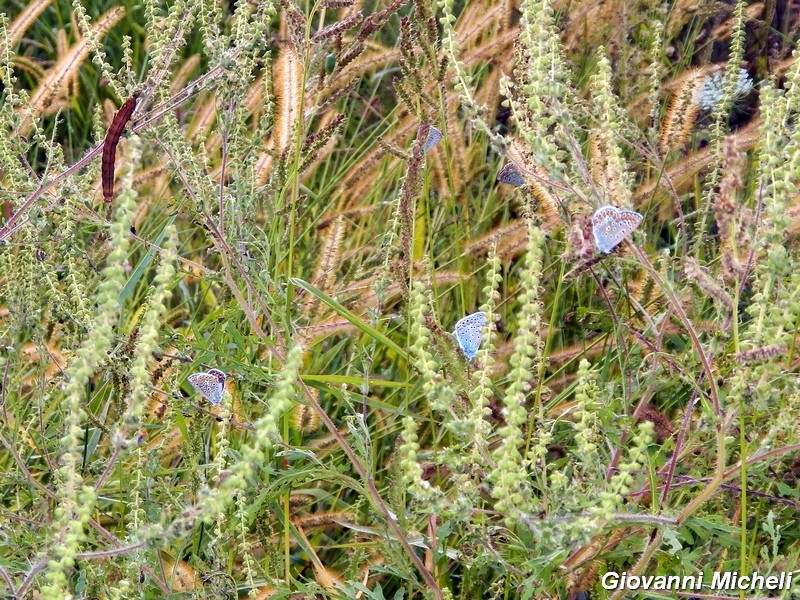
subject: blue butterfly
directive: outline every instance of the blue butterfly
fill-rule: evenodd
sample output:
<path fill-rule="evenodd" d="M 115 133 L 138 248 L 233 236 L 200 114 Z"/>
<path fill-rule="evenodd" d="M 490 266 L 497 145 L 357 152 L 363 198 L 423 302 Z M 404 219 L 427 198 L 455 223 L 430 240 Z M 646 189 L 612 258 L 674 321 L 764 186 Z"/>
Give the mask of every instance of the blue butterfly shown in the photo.
<path fill-rule="evenodd" d="M 498 181 L 514 186 L 521 186 L 525 184 L 525 177 L 514 164 L 509 162 L 504 165 L 497 177 Z"/>
<path fill-rule="evenodd" d="M 227 377 L 225 373 L 217 369 L 212 368 L 207 372 L 202 372 L 193 374 L 188 377 L 189 382 L 200 394 L 204 398 L 209 401 L 211 405 L 216 406 L 222 403 L 226 379 Z"/>
<path fill-rule="evenodd" d="M 457 341 L 466 358 L 471 362 L 475 357 L 482 341 L 482 329 L 487 325 L 486 317 L 483 312 L 476 312 L 461 319 L 456 323 L 454 333 Z"/>
<path fill-rule="evenodd" d="M 443 138 L 443 134 L 439 129 L 432 125 L 430 125 L 428 131 L 427 136 L 423 144 L 423 151 L 427 152 L 433 149 L 439 142 Z"/>
<path fill-rule="evenodd" d="M 608 254 L 634 231 L 643 220 L 643 216 L 637 212 L 628 210 L 622 210 L 610 205 L 597 209 L 592 218 L 592 228 L 596 246 L 600 252 Z"/>

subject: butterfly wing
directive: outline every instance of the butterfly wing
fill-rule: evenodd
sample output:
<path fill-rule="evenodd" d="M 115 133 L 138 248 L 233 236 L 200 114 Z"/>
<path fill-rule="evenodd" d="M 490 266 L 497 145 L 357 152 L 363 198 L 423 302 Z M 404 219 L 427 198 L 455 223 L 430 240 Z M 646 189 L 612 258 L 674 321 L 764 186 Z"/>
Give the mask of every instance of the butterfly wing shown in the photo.
<path fill-rule="evenodd" d="M 206 373 L 196 373 L 188 377 L 189 382 L 201 396 L 215 406 L 221 404 L 224 387 L 224 379 L 221 382 L 218 373 L 225 377 L 223 373 L 215 369 L 211 369 L 217 373 L 210 372 Z"/>
<path fill-rule="evenodd" d="M 227 377 L 225 373 L 217 369 L 213 368 L 208 370 L 208 374 L 213 375 L 218 380 L 220 384 L 224 387 Z"/>
<path fill-rule="evenodd" d="M 643 221 L 643 216 L 638 212 L 626 210 L 621 210 L 619 214 L 623 229 L 626 230 L 626 235 L 630 235 L 639 225 Z"/>
<path fill-rule="evenodd" d="M 427 152 L 434 148 L 441 140 L 443 136 L 442 132 L 437 128 L 431 125 L 428 130 L 428 133 L 425 140 L 423 144 L 423 151 Z"/>
<path fill-rule="evenodd" d="M 515 186 L 522 186 L 525 182 L 525 178 L 516 166 L 512 163 L 506 163 L 498 174 L 497 179 L 500 182 Z"/>
<path fill-rule="evenodd" d="M 596 247 L 601 252 L 608 254 L 620 240 L 615 242 L 617 235 L 615 222 L 616 218 L 616 209 L 610 206 L 606 206 L 597 210 L 592 217 L 592 229 Z"/>
<path fill-rule="evenodd" d="M 634 231 L 642 221 L 642 215 L 634 211 L 620 210 L 610 205 L 602 207 L 595 212 L 592 218 L 592 228 L 596 246 L 599 251 L 608 254 Z"/>
<path fill-rule="evenodd" d="M 469 361 L 473 360 L 477 353 L 482 341 L 482 330 L 486 325 L 486 318 L 484 312 L 477 312 L 463 318 L 456 323 L 455 330 L 456 339 L 460 347 Z"/>

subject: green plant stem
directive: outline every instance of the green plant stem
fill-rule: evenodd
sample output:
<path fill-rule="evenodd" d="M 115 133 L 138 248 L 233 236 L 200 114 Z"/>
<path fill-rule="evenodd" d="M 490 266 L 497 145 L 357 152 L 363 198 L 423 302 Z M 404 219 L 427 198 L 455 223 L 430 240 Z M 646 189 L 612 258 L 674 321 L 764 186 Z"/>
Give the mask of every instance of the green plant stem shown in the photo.
<path fill-rule="evenodd" d="M 747 523 L 748 519 L 747 504 L 747 447 L 745 433 L 745 422 L 744 407 L 740 405 L 739 416 L 739 437 L 740 455 L 741 459 L 740 464 L 740 478 L 741 484 L 739 520 L 740 520 L 740 572 L 744 574 L 747 570 L 748 561 L 747 556 Z"/>

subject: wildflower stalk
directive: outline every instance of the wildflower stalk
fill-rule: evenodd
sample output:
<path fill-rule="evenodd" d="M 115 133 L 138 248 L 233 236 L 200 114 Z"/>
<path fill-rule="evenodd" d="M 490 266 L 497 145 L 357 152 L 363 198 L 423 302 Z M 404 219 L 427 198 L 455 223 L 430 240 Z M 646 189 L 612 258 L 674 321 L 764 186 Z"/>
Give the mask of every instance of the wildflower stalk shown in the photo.
<path fill-rule="evenodd" d="M 424 285 L 418 280 L 414 280 L 410 294 L 410 324 L 409 335 L 412 342 L 410 350 L 414 365 L 419 373 L 423 383 L 422 388 L 423 395 L 429 401 L 432 408 L 441 413 L 447 413 L 453 400 L 453 393 L 451 388 L 443 382 L 443 378 L 438 371 L 438 364 L 430 350 L 431 344 L 431 335 L 426 325 L 426 315 L 430 310 L 430 304 Z"/>
<path fill-rule="evenodd" d="M 121 97 L 125 96 L 118 82 L 119 78 L 116 75 L 116 69 L 111 66 L 107 61 L 103 46 L 99 39 L 100 37 L 97 32 L 93 30 L 88 20 L 87 14 L 82 2 L 79 0 L 73 0 L 72 5 L 72 14 L 76 17 L 82 33 L 92 51 L 92 60 L 101 72 L 103 77 L 112 87 L 117 95 Z"/>
<path fill-rule="evenodd" d="M 114 222 L 111 227 L 109 244 L 112 249 L 102 274 L 96 297 L 97 309 L 90 337 L 86 339 L 65 371 L 67 378 L 62 405 L 64 413 L 65 432 L 60 441 L 62 450 L 60 467 L 57 471 L 59 504 L 54 515 L 54 530 L 59 532 L 52 554 L 55 558 L 48 561 L 45 577 L 46 585 L 42 587 L 43 600 L 62 598 L 67 595 L 67 571 L 72 568 L 81 543 L 85 540 L 85 527 L 93 511 L 96 495 L 93 487 L 84 485 L 79 471 L 83 456 L 83 425 L 87 418 L 83 405 L 88 382 L 102 361 L 107 360 L 107 353 L 114 340 L 114 330 L 119 314 L 118 297 L 126 279 L 124 266 L 127 260 L 129 247 L 128 232 L 135 209 L 135 193 L 128 189 L 118 196 Z"/>
<path fill-rule="evenodd" d="M 521 5 L 520 36 L 515 67 L 516 90 L 511 90 L 511 83 L 505 79 L 503 83 L 513 119 L 536 164 L 541 167 L 550 179 L 560 181 L 564 179 L 565 169 L 564 151 L 554 133 L 561 126 L 572 132 L 575 128 L 567 100 L 569 93 L 569 72 L 563 60 L 561 42 L 555 24 L 553 9 L 549 0 L 524 0 Z M 570 163 L 569 168 L 575 167 Z"/>
<path fill-rule="evenodd" d="M 216 515 L 224 511 L 236 492 L 247 487 L 247 480 L 266 459 L 266 454 L 281 437 L 281 417 L 293 406 L 295 390 L 301 364 L 302 346 L 294 346 L 286 355 L 284 366 L 274 387 L 274 391 L 268 400 L 266 413 L 253 423 L 255 434 L 248 439 L 249 443 L 239 448 L 240 458 L 237 462 L 230 464 L 228 470 L 229 476 L 218 482 L 217 488 L 213 490 L 199 504 L 204 515 Z"/>
<path fill-rule="evenodd" d="M 600 504 L 592 510 L 601 518 L 606 521 L 611 521 L 614 513 L 622 504 L 625 496 L 631 492 L 635 473 L 647 466 L 648 462 L 647 448 L 654 438 L 654 424 L 649 421 L 643 421 L 638 424 L 637 431 L 633 438 L 627 462 L 620 462 L 618 470 L 612 477 L 608 485 L 608 489 L 599 493 Z"/>
<path fill-rule="evenodd" d="M 661 83 L 664 77 L 665 70 L 661 59 L 662 47 L 664 40 L 664 20 L 662 14 L 662 18 L 656 19 L 651 26 L 651 42 L 649 48 L 651 59 L 649 70 L 650 74 L 649 85 L 649 103 L 651 107 L 651 124 L 648 130 L 648 137 L 654 142 L 658 137 L 658 130 L 657 125 L 659 117 L 659 99 L 661 91 Z"/>
<path fill-rule="evenodd" d="M 255 561 L 252 554 L 251 544 L 248 540 L 247 514 L 246 505 L 247 494 L 242 491 L 236 497 L 237 516 L 239 527 L 239 541 L 237 548 L 240 556 L 242 556 L 242 569 L 245 576 L 245 582 L 250 590 L 249 595 L 255 598 L 257 590 L 255 583 L 255 579 L 257 574 Z"/>
<path fill-rule="evenodd" d="M 438 0 L 438 6 L 441 10 L 442 14 L 439 21 L 442 27 L 442 46 L 449 60 L 449 66 L 453 73 L 453 85 L 459 96 L 461 104 L 469 119 L 478 130 L 482 131 L 496 149 L 505 148 L 505 143 L 503 138 L 494 132 L 485 119 L 488 110 L 474 99 L 471 89 L 472 84 L 471 77 L 467 72 L 463 61 L 459 60 L 460 53 L 457 35 L 454 26 L 457 20 L 453 12 L 453 0 Z"/>
<path fill-rule="evenodd" d="M 491 412 L 488 406 L 493 390 L 489 374 L 494 361 L 491 355 L 492 349 L 492 334 L 495 328 L 495 313 L 497 304 L 500 299 L 499 286 L 502 281 L 500 258 L 497 254 L 497 246 L 493 243 L 487 261 L 489 269 L 487 279 L 483 292 L 486 301 L 481 309 L 486 318 L 486 326 L 483 333 L 483 343 L 477 355 L 480 367 L 472 374 L 473 385 L 468 392 L 472 407 L 467 419 L 468 428 L 474 441 L 471 460 L 480 464 L 486 462 L 477 451 L 477 445 L 484 443 L 490 433 L 490 427 L 486 419 Z"/>
<path fill-rule="evenodd" d="M 506 423 L 498 432 L 501 441 L 493 456 L 496 462 L 496 467 L 489 477 L 493 485 L 492 496 L 497 502 L 496 509 L 507 514 L 508 521 L 514 522 L 522 512 L 531 512 L 531 490 L 528 482 L 527 459 L 519 450 L 525 446 L 523 427 L 527 421 L 526 398 L 538 369 L 537 361 L 541 360 L 541 342 L 539 329 L 541 325 L 541 283 L 544 235 L 529 216 L 527 252 L 525 256 L 525 264 L 520 276 L 522 285 L 520 314 L 514 352 L 510 359 L 512 370 L 510 374 L 511 382 L 503 399 L 503 410 Z M 534 445 L 538 451 L 541 436 Z"/>
<path fill-rule="evenodd" d="M 727 130 L 727 119 L 730 111 L 741 74 L 741 66 L 744 58 L 745 26 L 745 0 L 738 0 L 735 6 L 733 18 L 734 22 L 731 38 L 731 46 L 722 89 L 722 93 L 713 110 L 709 144 L 713 149 L 713 167 L 706 180 L 701 205 L 702 216 L 694 249 L 694 256 L 698 255 L 700 248 L 706 238 L 706 231 L 708 218 L 712 211 L 714 200 L 722 174 L 722 164 L 724 155 L 723 146 L 724 137 Z"/>
<path fill-rule="evenodd" d="M 223 398 L 222 408 L 216 434 L 216 446 L 215 450 L 213 483 L 218 486 L 222 480 L 227 462 L 228 449 L 230 445 L 228 430 L 228 425 L 231 416 L 229 406 L 231 395 L 226 391 Z M 222 509 L 216 514 L 215 525 L 209 547 L 218 560 L 224 556 L 226 545 L 222 543 L 223 537 L 223 528 L 226 522 L 226 510 Z"/>
<path fill-rule="evenodd" d="M 139 324 L 138 339 L 129 373 L 130 391 L 126 400 L 126 408 L 122 419 L 123 429 L 117 433 L 120 437 L 131 431 L 137 431 L 140 425 L 144 408 L 144 403 L 149 393 L 148 384 L 150 380 L 148 365 L 152 358 L 153 352 L 159 349 L 160 329 L 161 319 L 167 311 L 167 304 L 172 294 L 170 287 L 175 276 L 175 263 L 177 259 L 177 233 L 174 225 L 170 224 L 166 227 L 160 260 L 150 293 L 148 307 Z M 117 439 L 118 444 L 124 443 L 122 439 Z"/>
<path fill-rule="evenodd" d="M 420 448 L 418 441 L 417 426 L 415 419 L 409 416 L 404 418 L 403 422 L 402 441 L 398 450 L 399 457 L 399 468 L 401 476 L 401 482 L 403 489 L 407 489 L 414 498 L 419 506 L 426 512 L 436 514 L 441 510 L 442 493 L 423 478 L 423 471 L 418 460 L 418 452 Z"/>
<path fill-rule="evenodd" d="M 146 515 L 143 505 L 143 498 L 146 491 L 146 478 L 144 466 L 146 459 L 145 449 L 140 446 L 133 451 L 132 485 L 130 490 L 131 499 L 127 506 L 126 521 L 127 535 L 125 539 L 129 542 L 135 541 L 136 536 L 140 533 L 140 529 L 146 521 Z M 130 580 L 135 577 L 142 562 L 142 552 L 137 550 L 131 553 L 126 565 L 126 579 Z"/>
<path fill-rule="evenodd" d="M 608 201 L 612 200 L 616 206 L 630 206 L 632 178 L 628 172 L 627 163 L 617 140 L 622 138 L 622 125 L 618 116 L 624 113 L 612 89 L 610 60 L 605 56 L 605 48 L 601 46 L 597 51 L 598 60 L 596 72 L 592 79 L 592 95 L 595 112 L 599 119 L 598 125 L 592 132 L 595 137 L 599 164 L 595 177 L 602 184 Z"/>
<path fill-rule="evenodd" d="M 577 387 L 575 395 L 576 408 L 574 425 L 576 448 L 575 454 L 580 459 L 582 471 L 586 477 L 603 480 L 602 467 L 599 456 L 599 444 L 602 440 L 601 425 L 596 415 L 599 398 L 599 391 L 596 383 L 597 373 L 591 369 L 591 365 L 588 360 L 584 359 L 580 362 L 577 375 Z"/>

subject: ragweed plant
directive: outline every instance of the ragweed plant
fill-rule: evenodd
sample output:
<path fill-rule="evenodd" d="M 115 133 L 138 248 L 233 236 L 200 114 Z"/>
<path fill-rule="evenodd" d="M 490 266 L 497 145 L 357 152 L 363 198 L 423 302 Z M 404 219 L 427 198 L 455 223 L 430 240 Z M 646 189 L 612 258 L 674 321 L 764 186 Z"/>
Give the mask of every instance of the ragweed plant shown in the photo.
<path fill-rule="evenodd" d="M 722 569 L 774 573 L 797 565 L 798 365 L 798 196 L 800 69 L 793 53 L 800 19 L 770 3 L 729 3 L 526 0 L 515 2 L 429 0 L 134 3 L 44 0 L 0 8 L 0 468 L 0 583 L 9 597 L 314 597 L 551 598 L 625 594 L 600 589 L 604 571 L 682 576 Z M 597 249 L 591 215 L 606 204 L 641 213 L 636 230 L 608 253 Z M 100 157 L 112 115 L 136 93 L 136 108 L 119 141 L 112 202 L 104 202 Z M 186 377 L 214 368 L 226 374 L 221 406 L 196 394 Z M 476 351 L 465 355 L 453 332 L 456 322 L 478 311 L 487 319 Z M 495 179 L 506 164 L 520 173 L 517 187 Z M 444 134 L 438 144 L 425 143 L 432 126 Z"/>

